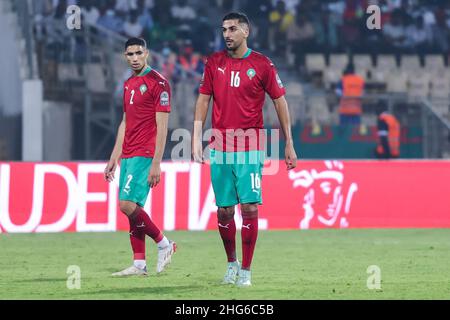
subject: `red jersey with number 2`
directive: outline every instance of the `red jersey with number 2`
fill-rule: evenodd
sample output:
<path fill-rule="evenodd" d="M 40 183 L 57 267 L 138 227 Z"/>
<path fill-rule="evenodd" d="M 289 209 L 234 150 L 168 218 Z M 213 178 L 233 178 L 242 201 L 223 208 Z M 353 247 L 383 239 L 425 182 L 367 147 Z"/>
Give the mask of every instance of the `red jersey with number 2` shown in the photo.
<path fill-rule="evenodd" d="M 244 133 L 253 128 L 258 132 L 263 128 L 263 109 L 266 91 L 272 100 L 285 96 L 285 90 L 274 65 L 269 58 L 262 54 L 249 49 L 243 58 L 239 59 L 230 57 L 226 50 L 212 54 L 207 60 L 199 92 L 204 95 L 213 95 L 212 127 L 221 133 L 223 144 L 217 144 L 218 140 L 210 146 L 221 151 L 245 151 L 255 149 L 262 150 L 261 139 L 257 139 L 256 145 L 247 141 L 244 146 L 236 144 L 237 138 L 230 137 L 231 129 L 243 129 Z"/>
<path fill-rule="evenodd" d="M 149 67 L 142 76 L 133 76 L 124 83 L 124 98 L 123 107 L 126 114 L 126 123 L 125 136 L 122 151 L 122 158 L 129 158 L 138 156 L 152 158 L 155 151 L 157 127 L 156 122 L 156 112 L 170 112 L 171 91 L 168 81 L 160 74 Z"/>

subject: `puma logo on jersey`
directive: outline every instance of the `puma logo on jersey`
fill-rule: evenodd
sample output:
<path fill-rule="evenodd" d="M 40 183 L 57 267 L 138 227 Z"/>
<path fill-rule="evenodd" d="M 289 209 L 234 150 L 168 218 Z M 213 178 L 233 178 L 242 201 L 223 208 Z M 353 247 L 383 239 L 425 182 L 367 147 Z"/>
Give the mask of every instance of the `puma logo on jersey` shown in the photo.
<path fill-rule="evenodd" d="M 223 68 L 218 67 L 217 69 L 220 71 L 224 74 L 224 73 L 226 69 L 226 67 L 222 69 Z"/>
<path fill-rule="evenodd" d="M 165 86 L 165 82 L 159 82 L 159 84 L 162 84 L 160 85 Z"/>

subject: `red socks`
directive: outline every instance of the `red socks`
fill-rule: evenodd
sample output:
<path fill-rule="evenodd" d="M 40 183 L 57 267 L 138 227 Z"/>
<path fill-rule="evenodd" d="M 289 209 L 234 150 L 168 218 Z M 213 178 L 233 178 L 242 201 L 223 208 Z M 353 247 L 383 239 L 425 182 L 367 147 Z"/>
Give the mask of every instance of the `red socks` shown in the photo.
<path fill-rule="evenodd" d="M 130 222 L 130 240 L 133 253 L 133 259 L 136 260 L 145 260 L 145 233 L 133 227 L 131 221 Z"/>
<path fill-rule="evenodd" d="M 241 233 L 242 243 L 242 269 L 249 270 L 251 265 L 252 260 L 255 247 L 258 234 L 258 217 L 249 219 L 244 217 L 243 222 Z"/>
<path fill-rule="evenodd" d="M 153 239 L 156 243 L 160 242 L 164 237 L 162 233 L 156 225 L 152 221 L 145 211 L 141 207 L 137 206 L 134 212 L 129 216 L 130 226 L 130 230 L 135 230 L 136 234 L 142 233 L 147 235 Z"/>
<path fill-rule="evenodd" d="M 235 243 L 236 227 L 234 219 L 230 220 L 226 222 L 220 221 L 218 223 L 218 228 L 224 245 L 228 260 L 228 262 L 232 262 L 236 261 L 236 248 Z"/>
<path fill-rule="evenodd" d="M 258 218 L 256 217 L 254 218 L 243 218 L 243 223 L 241 232 L 242 244 L 242 269 L 250 269 L 251 264 L 256 243 L 258 234 Z M 236 247 L 235 243 L 236 227 L 234 219 L 225 222 L 220 220 L 218 223 L 218 229 L 224 245 L 227 256 L 228 262 L 232 262 L 236 261 Z"/>

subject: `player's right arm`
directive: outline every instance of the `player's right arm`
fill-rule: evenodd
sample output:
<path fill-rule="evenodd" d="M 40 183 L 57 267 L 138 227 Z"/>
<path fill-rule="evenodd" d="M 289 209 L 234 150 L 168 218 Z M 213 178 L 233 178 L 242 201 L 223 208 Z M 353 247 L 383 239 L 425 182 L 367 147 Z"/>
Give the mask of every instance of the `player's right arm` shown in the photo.
<path fill-rule="evenodd" d="M 211 99 L 211 95 L 208 95 L 200 93 L 197 100 L 195 108 L 194 125 L 194 129 L 192 141 L 192 155 L 195 162 L 204 163 L 203 156 L 202 138 L 203 132 L 203 128 L 206 118 L 208 112 L 209 104 Z"/>
<path fill-rule="evenodd" d="M 108 163 L 104 171 L 104 176 L 105 180 L 109 182 L 113 181 L 114 177 L 115 170 L 122 153 L 122 148 L 125 134 L 126 120 L 126 112 L 123 113 L 123 118 L 119 126 L 115 144 Z"/>

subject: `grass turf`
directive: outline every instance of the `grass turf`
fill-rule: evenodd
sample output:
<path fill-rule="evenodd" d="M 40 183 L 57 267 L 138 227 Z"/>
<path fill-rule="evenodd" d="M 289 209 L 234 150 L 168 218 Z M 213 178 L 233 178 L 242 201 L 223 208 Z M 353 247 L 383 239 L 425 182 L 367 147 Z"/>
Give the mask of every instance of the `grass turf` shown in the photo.
<path fill-rule="evenodd" d="M 326 230 L 291 231 L 260 231 L 252 269 L 253 275 L 251 288 L 240 288 L 219 285 L 226 267 L 226 259 L 219 235 L 216 231 L 200 232 L 170 231 L 166 234 L 178 243 L 178 249 L 169 268 L 159 276 L 155 276 L 156 246 L 147 239 L 147 262 L 150 273 L 149 277 L 121 278 L 111 278 L 111 273 L 131 265 L 131 251 L 127 233 L 0 234 L 0 299 L 450 299 L 450 229 L 377 229 L 341 230 L 330 229 Z M 371 290 L 367 289 L 367 268 L 372 265 L 378 265 L 381 271 L 381 290 Z M 68 276 L 66 272 L 69 265 L 78 265 L 81 270 L 81 289 L 69 290 L 66 285 Z M 238 257 L 241 252 L 238 232 Z"/>

